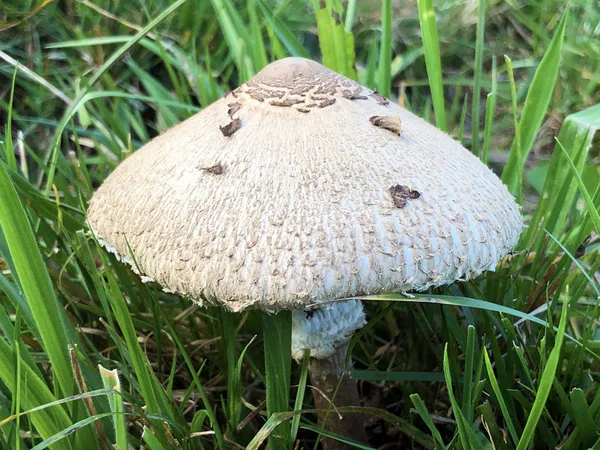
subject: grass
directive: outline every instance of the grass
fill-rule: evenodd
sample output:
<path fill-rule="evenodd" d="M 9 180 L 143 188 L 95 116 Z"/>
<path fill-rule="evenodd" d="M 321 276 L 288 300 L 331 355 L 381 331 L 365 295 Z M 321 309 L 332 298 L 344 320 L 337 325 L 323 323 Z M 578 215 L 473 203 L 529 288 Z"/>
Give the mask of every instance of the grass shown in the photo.
<path fill-rule="evenodd" d="M 414 2 L 369 1 L 243 0 L 119 2 L 10 2 L 0 1 L 0 155 L 0 449 L 147 448 L 151 449 L 256 448 L 268 441 L 271 448 L 313 448 L 325 433 L 317 425 L 305 366 L 289 363 L 289 321 L 251 311 L 236 315 L 199 307 L 146 283 L 97 246 L 86 231 L 85 210 L 92 193 L 115 166 L 149 139 L 215 100 L 272 61 L 289 55 L 309 56 L 390 96 L 458 138 L 494 169 L 522 204 L 527 226 L 514 253 L 478 279 L 412 297 L 389 295 L 365 298 L 369 322 L 352 340 L 353 377 L 359 380 L 371 443 L 357 448 L 495 449 L 600 448 L 600 310 L 600 155 L 596 133 L 600 126 L 600 48 L 597 43 L 600 8 L 592 2 L 572 0 L 568 12 L 559 0 L 528 2 L 425 0 Z"/>

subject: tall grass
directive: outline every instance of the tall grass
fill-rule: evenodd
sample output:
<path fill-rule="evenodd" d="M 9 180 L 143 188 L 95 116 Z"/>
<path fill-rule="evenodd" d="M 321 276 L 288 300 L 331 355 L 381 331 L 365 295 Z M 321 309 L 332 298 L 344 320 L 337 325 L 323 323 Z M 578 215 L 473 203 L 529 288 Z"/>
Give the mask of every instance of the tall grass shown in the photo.
<path fill-rule="evenodd" d="M 348 443 L 358 448 L 564 448 L 600 448 L 599 340 L 600 258 L 600 179 L 596 133 L 600 126 L 600 54 L 593 29 L 600 18 L 596 5 L 571 6 L 569 14 L 557 0 L 529 4 L 477 1 L 475 10 L 457 2 L 420 0 L 413 6 L 388 1 L 368 2 L 311 1 L 215 0 L 208 2 L 150 0 L 143 3 L 76 2 L 0 3 L 0 59 L 2 126 L 0 164 L 0 447 L 9 449 L 202 448 L 256 448 L 268 441 L 269 448 L 314 448 L 324 432 L 317 424 L 306 367 L 290 362 L 290 315 L 269 316 L 253 311 L 236 314 L 201 308 L 146 283 L 101 248 L 87 232 L 84 213 L 93 191 L 120 161 L 161 131 L 196 112 L 273 61 L 288 55 L 311 57 L 390 96 L 463 141 L 499 174 L 521 203 L 528 226 L 513 254 L 476 280 L 414 296 L 386 295 L 364 298 L 370 322 L 352 340 L 353 378 L 360 380 L 364 406 L 340 408 L 341 414 L 365 414 L 371 443 Z"/>

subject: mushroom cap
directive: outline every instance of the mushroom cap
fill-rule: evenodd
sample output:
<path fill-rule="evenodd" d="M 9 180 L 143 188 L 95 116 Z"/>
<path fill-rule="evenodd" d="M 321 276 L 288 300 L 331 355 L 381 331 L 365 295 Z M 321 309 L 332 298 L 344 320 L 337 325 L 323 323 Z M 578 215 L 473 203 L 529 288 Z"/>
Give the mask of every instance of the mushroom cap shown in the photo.
<path fill-rule="evenodd" d="M 402 107 L 315 62 L 299 58 L 287 58 L 270 64 L 244 85 L 146 144 L 118 166 L 93 196 L 88 209 L 88 223 L 101 244 L 167 290 L 237 312 L 254 306 L 265 310 L 302 309 L 334 299 L 386 292 L 419 290 L 471 278 L 491 268 L 515 245 L 523 226 L 519 206 L 495 174 L 455 140 Z"/>

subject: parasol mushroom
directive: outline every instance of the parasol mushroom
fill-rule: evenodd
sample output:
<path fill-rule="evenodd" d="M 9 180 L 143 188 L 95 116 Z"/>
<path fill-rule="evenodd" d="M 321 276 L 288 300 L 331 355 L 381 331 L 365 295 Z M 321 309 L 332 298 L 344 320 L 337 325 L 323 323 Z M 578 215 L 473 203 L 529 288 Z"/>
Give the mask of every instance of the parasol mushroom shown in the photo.
<path fill-rule="evenodd" d="M 301 357 L 303 347 L 312 349 L 311 379 L 328 397 L 333 393 L 322 380 L 336 380 L 345 369 L 341 365 L 350 335 L 365 322 L 361 304 L 357 301 L 331 307 L 332 300 L 386 292 L 420 290 L 471 278 L 491 268 L 515 245 L 523 225 L 518 205 L 496 175 L 460 144 L 436 128 L 373 91 L 318 64 L 302 58 L 288 58 L 270 64 L 255 77 L 199 113 L 157 137 L 119 165 L 96 192 L 88 209 L 88 221 L 99 242 L 126 262 L 132 263 L 131 251 L 144 280 L 154 280 L 169 291 L 189 297 L 201 305 L 217 305 L 234 312 L 256 307 L 269 312 L 294 309 L 294 356 Z M 358 401 L 356 384 L 348 379 L 336 398 L 342 405 Z M 363 427 L 344 421 L 336 430 L 364 440 Z M 344 316 L 348 326 L 329 336 Z M 314 341 L 317 336 L 334 338 L 327 345 Z"/>

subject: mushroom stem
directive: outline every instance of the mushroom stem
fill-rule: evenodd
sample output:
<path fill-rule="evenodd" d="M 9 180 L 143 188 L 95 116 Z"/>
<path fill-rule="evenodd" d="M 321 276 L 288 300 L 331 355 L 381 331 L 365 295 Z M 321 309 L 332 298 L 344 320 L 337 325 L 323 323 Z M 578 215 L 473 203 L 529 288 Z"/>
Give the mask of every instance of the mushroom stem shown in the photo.
<path fill-rule="evenodd" d="M 345 406 L 360 406 L 360 399 L 356 380 L 351 379 L 346 371 L 345 360 L 349 342 L 346 342 L 336 350 L 336 352 L 327 359 L 321 359 L 311 358 L 309 369 L 310 380 L 313 387 L 313 392 L 315 407 L 322 410 L 318 415 L 320 425 L 326 430 L 362 443 L 367 443 L 367 436 L 362 415 L 353 413 L 338 413 L 337 408 Z M 351 447 L 332 438 L 323 438 L 323 449 L 328 450 L 344 450 Z"/>
<path fill-rule="evenodd" d="M 326 430 L 363 443 L 368 442 L 364 426 L 364 419 L 361 415 L 352 413 L 339 414 L 336 408 L 343 406 L 361 406 L 357 383 L 348 376 L 345 363 L 349 342 L 353 334 L 365 324 L 365 318 L 362 302 L 355 300 L 335 302 L 314 311 L 293 311 L 292 354 L 296 360 L 302 359 L 305 349 L 310 349 L 310 358 L 309 373 L 311 383 L 314 388 L 313 393 L 316 408 L 323 411 L 318 414 L 319 422 Z M 340 450 L 349 447 L 333 439 L 325 438 L 323 442 L 325 450 Z"/>

